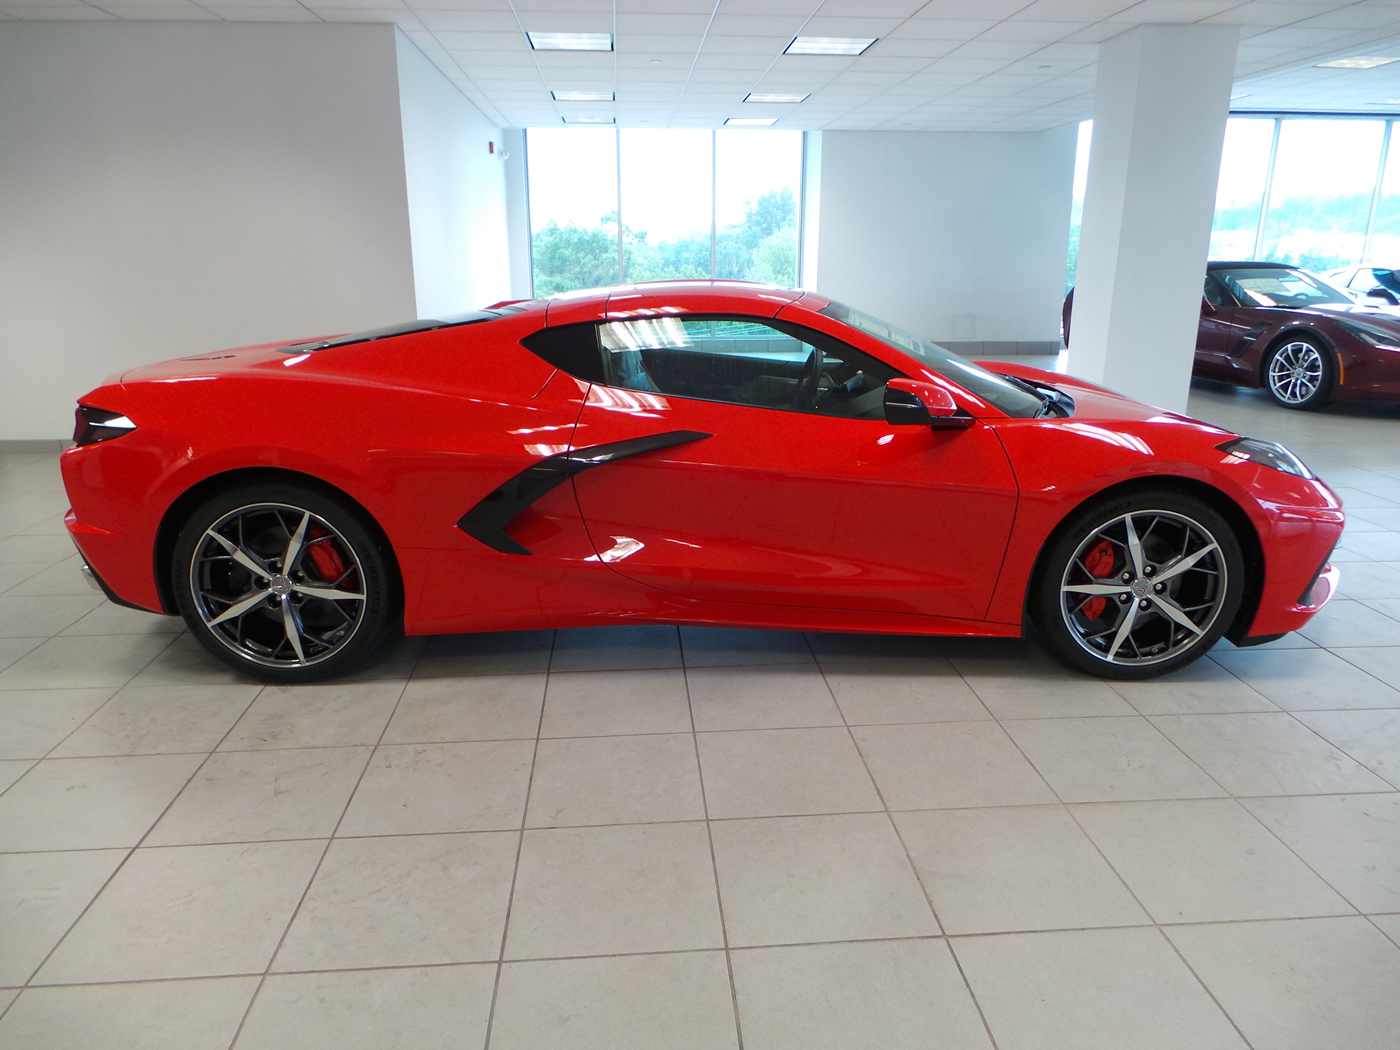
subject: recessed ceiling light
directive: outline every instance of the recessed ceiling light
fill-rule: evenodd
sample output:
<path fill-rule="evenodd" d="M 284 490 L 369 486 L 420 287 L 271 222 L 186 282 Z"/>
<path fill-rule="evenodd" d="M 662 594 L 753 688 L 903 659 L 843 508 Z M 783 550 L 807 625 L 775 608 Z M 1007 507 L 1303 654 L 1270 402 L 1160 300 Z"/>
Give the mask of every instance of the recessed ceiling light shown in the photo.
<path fill-rule="evenodd" d="M 1241 94 L 1237 95 L 1233 95 L 1230 97 L 1230 101 L 1234 101 L 1242 98 L 1251 97 L 1247 94 Z"/>
<path fill-rule="evenodd" d="M 777 122 L 778 118 L 736 117 L 730 117 L 725 122 L 725 126 L 771 126 Z"/>
<path fill-rule="evenodd" d="M 1368 103 L 1368 105 L 1379 106 L 1395 106 L 1400 105 L 1400 99 L 1386 99 Z"/>
<path fill-rule="evenodd" d="M 555 101 L 581 102 L 615 101 L 615 91 L 555 90 L 550 92 Z"/>
<path fill-rule="evenodd" d="M 613 50 L 613 38 L 611 34 L 603 33 L 577 33 L 527 32 L 526 35 L 533 50 L 602 51 L 607 52 Z"/>
<path fill-rule="evenodd" d="M 797 36 L 785 49 L 784 54 L 794 55 L 798 54 L 813 55 L 860 55 L 874 44 L 878 38 L 815 37 Z"/>
<path fill-rule="evenodd" d="M 614 124 L 616 120 L 612 117 L 582 116 L 577 117 L 567 116 L 562 118 L 564 124 Z"/>
<path fill-rule="evenodd" d="M 810 97 L 810 93 L 803 94 L 793 93 L 749 93 L 743 101 L 750 103 L 765 103 L 794 104 L 803 102 Z"/>
<path fill-rule="evenodd" d="M 1350 57 L 1317 64 L 1319 68 L 1369 69 L 1400 61 L 1400 57 L 1364 56 Z"/>

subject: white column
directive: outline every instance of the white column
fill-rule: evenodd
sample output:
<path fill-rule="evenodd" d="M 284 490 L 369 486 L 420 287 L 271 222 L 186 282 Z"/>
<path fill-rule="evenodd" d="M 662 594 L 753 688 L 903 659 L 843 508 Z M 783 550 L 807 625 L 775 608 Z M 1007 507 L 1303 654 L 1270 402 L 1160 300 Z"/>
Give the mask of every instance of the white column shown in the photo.
<path fill-rule="evenodd" d="M 1184 411 L 1186 406 L 1224 133 L 1238 44 L 1238 27 L 1210 25 L 1143 25 L 1101 44 L 1093 113 L 1094 127 L 1081 229 L 1069 361 L 1069 372 L 1166 409 Z"/>

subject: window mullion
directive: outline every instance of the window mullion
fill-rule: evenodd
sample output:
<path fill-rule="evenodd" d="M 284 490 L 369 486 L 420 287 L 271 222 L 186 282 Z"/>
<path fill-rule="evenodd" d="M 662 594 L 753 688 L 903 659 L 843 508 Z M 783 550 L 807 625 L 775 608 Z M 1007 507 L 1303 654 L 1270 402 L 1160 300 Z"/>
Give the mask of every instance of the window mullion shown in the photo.
<path fill-rule="evenodd" d="M 616 225 L 617 231 L 618 261 L 618 284 L 625 283 L 624 245 L 622 207 L 622 191 L 620 129 L 614 129 L 615 141 L 615 167 L 617 194 Z"/>
<path fill-rule="evenodd" d="M 1388 154 L 1394 122 L 1389 120 L 1385 123 L 1376 178 L 1369 210 L 1361 259 L 1362 264 L 1370 262 L 1372 238 L 1386 171 Z"/>
<path fill-rule="evenodd" d="M 711 133 L 711 223 L 710 252 L 710 278 L 717 278 L 717 132 L 712 128 Z"/>
<path fill-rule="evenodd" d="M 1264 187 L 1253 255 L 1253 259 L 1259 259 L 1262 255 L 1266 221 L 1270 207 L 1275 166 L 1283 118 L 1275 118 Z"/>

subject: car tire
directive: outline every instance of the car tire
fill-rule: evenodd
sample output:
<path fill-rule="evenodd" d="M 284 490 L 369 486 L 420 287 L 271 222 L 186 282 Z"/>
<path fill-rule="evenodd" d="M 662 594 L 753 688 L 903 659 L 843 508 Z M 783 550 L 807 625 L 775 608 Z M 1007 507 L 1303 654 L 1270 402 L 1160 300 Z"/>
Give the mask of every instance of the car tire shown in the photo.
<path fill-rule="evenodd" d="M 1030 616 L 1053 652 L 1072 667 L 1100 677 L 1121 680 L 1144 680 L 1174 671 L 1198 659 L 1217 643 L 1238 612 L 1245 586 L 1245 566 L 1240 544 L 1228 521 L 1208 503 L 1177 489 L 1146 490 L 1094 502 L 1076 511 L 1047 544 L 1030 591 Z"/>
<path fill-rule="evenodd" d="M 292 684 L 312 681 L 343 673 L 364 659 L 378 644 L 397 616 L 397 576 L 387 543 L 359 508 L 324 491 L 291 483 L 263 483 L 228 488 L 203 501 L 187 519 L 175 543 L 171 577 L 177 607 L 193 636 L 213 655 L 241 672 L 269 682 Z"/>
<path fill-rule="evenodd" d="M 1293 335 L 1284 338 L 1265 355 L 1261 370 L 1261 384 L 1277 403 L 1287 408 L 1309 410 L 1323 408 L 1333 400 L 1335 372 L 1331 351 L 1313 336 Z"/>

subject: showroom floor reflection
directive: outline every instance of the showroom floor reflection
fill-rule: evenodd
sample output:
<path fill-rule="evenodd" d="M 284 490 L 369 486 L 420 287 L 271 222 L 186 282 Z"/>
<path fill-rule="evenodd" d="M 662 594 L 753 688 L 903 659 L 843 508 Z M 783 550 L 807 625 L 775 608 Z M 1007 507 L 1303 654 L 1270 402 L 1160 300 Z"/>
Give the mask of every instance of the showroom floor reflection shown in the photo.
<path fill-rule="evenodd" d="M 307 688 L 264 688 L 214 665 L 172 621 L 112 607 L 85 587 L 59 518 L 66 506 L 52 454 L 0 454 L 0 1021 L 0 1047 L 208 1048 L 321 1047 L 765 1047 L 1144 1048 L 1382 1048 L 1400 1027 L 1400 410 L 1348 405 L 1318 415 L 1279 410 L 1257 393 L 1197 383 L 1192 414 L 1293 448 L 1346 498 L 1341 595 L 1303 633 L 1255 650 L 1223 645 L 1186 672 L 1146 684 L 1112 685 L 1063 670 L 1030 644 L 638 627 L 397 640 L 355 679 Z"/>

